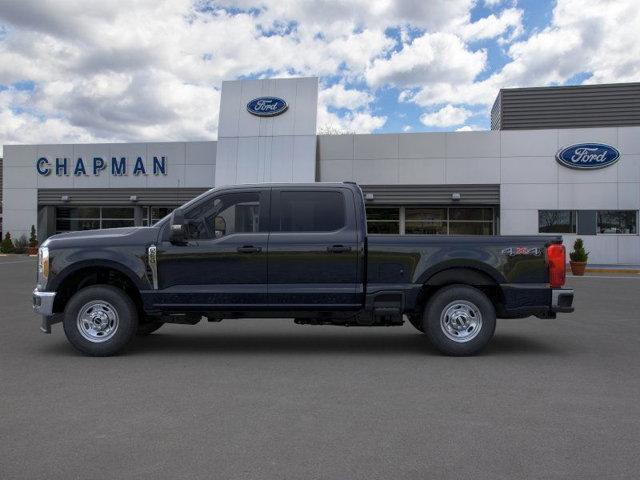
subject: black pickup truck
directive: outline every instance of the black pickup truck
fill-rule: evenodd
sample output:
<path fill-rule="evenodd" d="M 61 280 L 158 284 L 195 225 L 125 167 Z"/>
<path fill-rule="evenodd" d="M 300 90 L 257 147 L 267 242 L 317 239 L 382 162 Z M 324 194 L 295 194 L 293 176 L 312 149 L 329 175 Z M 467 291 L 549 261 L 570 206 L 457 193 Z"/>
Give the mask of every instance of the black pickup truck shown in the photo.
<path fill-rule="evenodd" d="M 135 336 L 149 334 L 167 323 L 195 324 L 201 320 L 216 321 L 241 317 L 292 318 L 298 324 L 361 326 L 402 326 L 404 317 L 440 351 L 450 355 L 472 355 L 484 347 L 493 335 L 497 318 L 522 318 L 533 315 L 543 318 L 555 318 L 556 312 L 572 312 L 573 290 L 562 288 L 565 280 L 565 250 L 560 236 L 469 236 L 367 235 L 364 194 L 354 183 L 244 185 L 214 189 L 202 194 L 152 226 L 75 232 L 52 236 L 40 247 L 36 288 L 33 294 L 34 311 L 42 315 L 42 331 L 50 333 L 52 324 L 62 322 L 67 339 L 80 352 L 98 357 L 119 352 Z"/>

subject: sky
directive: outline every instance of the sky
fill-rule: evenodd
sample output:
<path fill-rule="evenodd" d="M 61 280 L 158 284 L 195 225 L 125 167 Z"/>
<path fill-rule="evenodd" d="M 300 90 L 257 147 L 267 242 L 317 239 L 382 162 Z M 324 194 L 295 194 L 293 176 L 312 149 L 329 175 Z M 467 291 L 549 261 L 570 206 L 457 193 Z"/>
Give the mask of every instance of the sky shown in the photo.
<path fill-rule="evenodd" d="M 368 133 L 476 130 L 489 130 L 490 109 L 500 88 L 531 86 L 640 81 L 640 6 L 637 0 L 145 0 L 0 0 L 0 144 L 216 140 L 222 80 L 308 76 L 319 76 L 318 131 Z"/>

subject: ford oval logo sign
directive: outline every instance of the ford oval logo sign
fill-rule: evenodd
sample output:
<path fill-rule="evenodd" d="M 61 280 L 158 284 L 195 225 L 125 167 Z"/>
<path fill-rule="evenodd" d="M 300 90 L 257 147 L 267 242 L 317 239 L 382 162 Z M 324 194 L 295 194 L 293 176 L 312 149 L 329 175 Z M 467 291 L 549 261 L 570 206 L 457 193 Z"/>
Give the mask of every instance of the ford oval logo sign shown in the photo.
<path fill-rule="evenodd" d="M 287 103 L 283 99 L 276 97 L 260 97 L 250 101 L 247 105 L 248 112 L 257 116 L 276 116 L 285 112 L 288 107 Z"/>
<path fill-rule="evenodd" d="M 620 156 L 619 151 L 615 148 L 608 145 L 596 143 L 585 143 L 570 146 L 563 149 L 558 152 L 556 158 L 559 163 L 570 168 L 591 170 L 603 168 L 611 165 L 617 162 Z"/>

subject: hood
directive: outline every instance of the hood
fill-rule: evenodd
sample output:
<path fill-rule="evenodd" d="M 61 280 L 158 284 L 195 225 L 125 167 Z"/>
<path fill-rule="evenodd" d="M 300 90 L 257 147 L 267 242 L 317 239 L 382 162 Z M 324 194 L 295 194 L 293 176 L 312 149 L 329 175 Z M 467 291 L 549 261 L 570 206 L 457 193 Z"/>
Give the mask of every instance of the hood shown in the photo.
<path fill-rule="evenodd" d="M 42 245 L 51 248 L 64 248 L 74 246 L 112 246 L 132 244 L 147 244 L 155 242 L 158 234 L 158 228 L 154 227 L 125 227 L 117 228 L 79 231 L 57 234 L 48 238 Z"/>

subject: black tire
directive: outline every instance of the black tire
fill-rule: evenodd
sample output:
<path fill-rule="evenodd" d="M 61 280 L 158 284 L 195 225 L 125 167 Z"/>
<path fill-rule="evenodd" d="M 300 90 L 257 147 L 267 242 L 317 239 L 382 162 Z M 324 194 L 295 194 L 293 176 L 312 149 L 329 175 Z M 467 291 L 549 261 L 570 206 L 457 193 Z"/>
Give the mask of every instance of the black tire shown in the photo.
<path fill-rule="evenodd" d="M 120 352 L 133 338 L 138 327 L 138 317 L 137 310 L 132 300 L 124 291 L 109 285 L 96 285 L 84 288 L 76 293 L 68 302 L 64 312 L 63 327 L 67 338 L 74 348 L 87 356 L 109 356 Z M 79 319 L 82 313 L 83 322 Z"/>
<path fill-rule="evenodd" d="M 407 317 L 411 325 L 415 328 L 422 333 L 424 333 L 423 318 L 421 315 L 417 314 L 410 314 L 412 315 L 407 315 Z"/>
<path fill-rule="evenodd" d="M 488 344 L 495 332 L 496 320 L 495 308 L 489 298 L 481 291 L 473 287 L 464 285 L 450 285 L 436 292 L 427 303 L 423 317 L 423 324 L 424 330 L 434 347 L 443 354 L 454 356 L 466 356 L 476 354 Z"/>
<path fill-rule="evenodd" d="M 164 325 L 164 322 L 159 321 L 147 320 L 145 319 L 144 321 L 140 321 L 137 328 L 136 335 L 141 336 L 146 336 L 151 334 L 156 331 Z"/>

